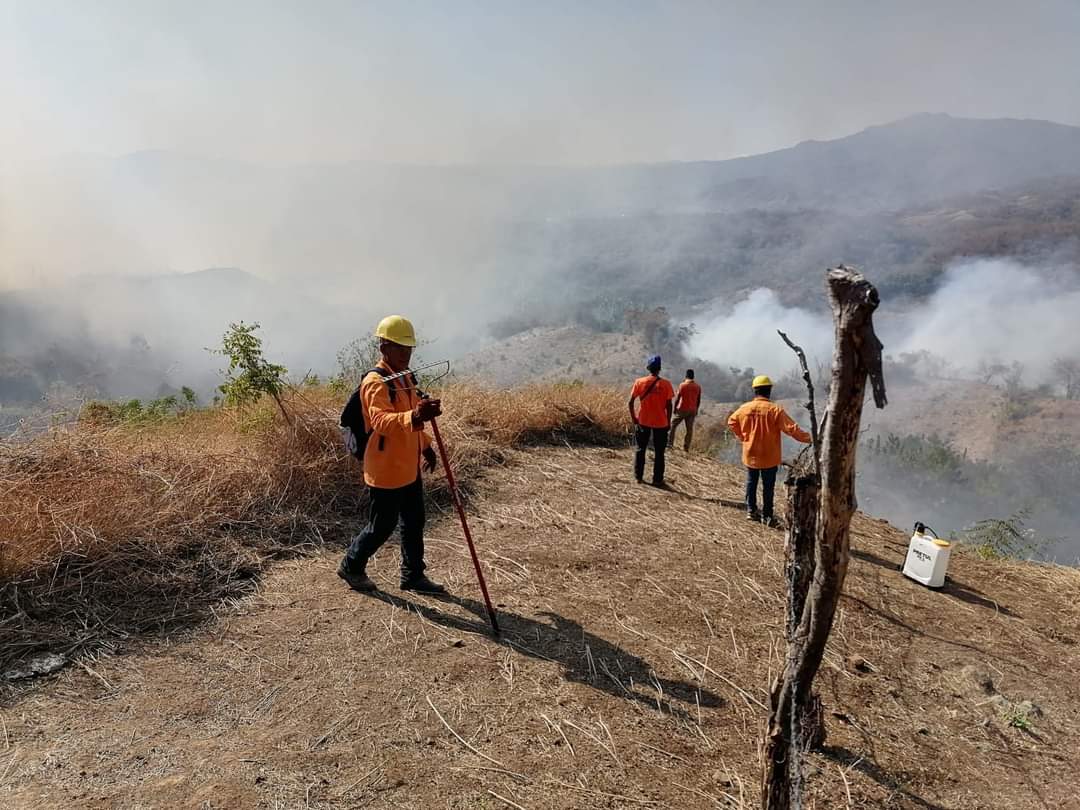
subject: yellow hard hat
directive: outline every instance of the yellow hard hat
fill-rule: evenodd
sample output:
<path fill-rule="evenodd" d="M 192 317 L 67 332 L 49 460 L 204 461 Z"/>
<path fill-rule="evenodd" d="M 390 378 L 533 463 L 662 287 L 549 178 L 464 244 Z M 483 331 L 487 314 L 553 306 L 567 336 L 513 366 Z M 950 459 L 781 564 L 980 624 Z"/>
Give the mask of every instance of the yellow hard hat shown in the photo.
<path fill-rule="evenodd" d="M 773 386 L 772 380 L 766 375 L 758 375 L 753 379 L 751 387 L 753 388 Z"/>
<path fill-rule="evenodd" d="M 403 346 L 416 348 L 417 343 L 413 325 L 409 320 L 399 315 L 391 315 L 382 319 L 375 331 L 375 336 Z"/>

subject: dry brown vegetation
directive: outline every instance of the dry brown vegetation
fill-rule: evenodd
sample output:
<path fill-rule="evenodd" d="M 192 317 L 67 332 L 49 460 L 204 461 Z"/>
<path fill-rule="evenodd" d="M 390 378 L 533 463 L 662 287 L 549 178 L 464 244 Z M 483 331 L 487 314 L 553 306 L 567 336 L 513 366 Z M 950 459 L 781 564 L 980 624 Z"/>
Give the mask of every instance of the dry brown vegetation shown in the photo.
<path fill-rule="evenodd" d="M 104 424 L 91 418 L 22 443 L 0 444 L 0 608 L 8 619 L 0 625 L 0 673 L 42 650 L 72 651 L 117 642 L 134 634 L 161 633 L 201 620 L 215 602 L 244 588 L 269 560 L 328 542 L 340 542 L 354 529 L 364 500 L 358 465 L 344 453 L 337 426 L 341 396 L 325 389 L 294 390 L 285 404 L 294 418 L 286 423 L 270 404 L 243 412 L 219 409 L 199 411 L 149 424 Z M 625 434 L 623 398 L 610 390 L 572 386 L 535 387 L 512 392 L 453 386 L 440 393 L 448 403 L 442 426 L 458 477 L 467 485 L 507 447 L 566 440 L 608 444 Z M 427 480 L 428 491 L 438 499 L 445 494 L 445 478 L 438 473 Z"/>
<path fill-rule="evenodd" d="M 309 423 L 291 428 L 256 411 L 242 418 L 215 410 L 145 428 L 85 427 L 5 450 L 0 469 L 5 492 L 22 481 L 18 504 L 39 545 L 5 581 L 0 639 L 8 663 L 36 649 L 83 652 L 77 663 L 0 703 L 0 805 L 14 807 L 520 808 L 755 807 L 769 683 L 783 661 L 783 533 L 745 521 L 740 501 L 741 474 L 697 454 L 672 453 L 667 492 L 632 483 L 622 393 L 571 386 L 509 393 L 450 388 L 441 428 L 471 489 L 470 520 L 504 633 L 492 638 L 455 518 L 438 516 L 442 476 L 434 476 L 428 563 L 452 593 L 439 599 L 395 591 L 396 551 L 381 550 L 368 570 L 386 590 L 367 597 L 350 591 L 334 576 L 339 544 L 358 522 L 358 470 L 337 448 L 337 397 L 320 390 L 295 392 L 289 407 Z M 1071 569 L 957 555 L 946 588 L 932 593 L 898 574 L 906 537 L 883 522 L 858 514 L 853 524 L 853 562 L 819 682 L 829 737 L 806 773 L 812 806 L 924 810 L 1079 808 L 1080 705 L 1070 685 L 1080 661 L 1080 573 Z M 73 482 L 88 491 L 98 476 L 110 481 L 110 500 L 95 508 L 65 493 Z M 125 522 L 122 510 L 172 508 L 173 528 L 148 516 Z M 79 479 L 67 468 L 84 458 L 97 462 Z M 212 476 L 196 468 L 211 461 L 232 471 Z M 1 519 L 14 519 L 5 493 Z M 93 655 L 125 645 L 126 655 Z"/>

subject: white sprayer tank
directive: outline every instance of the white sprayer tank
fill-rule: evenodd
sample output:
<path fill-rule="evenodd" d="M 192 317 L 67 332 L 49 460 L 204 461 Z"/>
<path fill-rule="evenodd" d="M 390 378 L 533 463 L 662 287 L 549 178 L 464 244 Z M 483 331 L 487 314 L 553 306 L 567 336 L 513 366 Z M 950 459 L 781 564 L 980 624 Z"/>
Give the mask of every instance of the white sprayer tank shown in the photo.
<path fill-rule="evenodd" d="M 933 531 L 921 523 L 916 523 L 914 532 L 911 538 L 903 570 L 904 575 L 928 587 L 938 588 L 944 585 L 952 548 L 952 544 L 948 541 L 938 538 Z"/>

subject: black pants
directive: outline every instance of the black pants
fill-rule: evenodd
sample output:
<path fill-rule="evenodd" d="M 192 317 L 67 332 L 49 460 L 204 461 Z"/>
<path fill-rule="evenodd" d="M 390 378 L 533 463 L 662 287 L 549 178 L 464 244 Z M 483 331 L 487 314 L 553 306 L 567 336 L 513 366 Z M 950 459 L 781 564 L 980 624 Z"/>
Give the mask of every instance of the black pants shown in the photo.
<path fill-rule="evenodd" d="M 639 481 L 643 479 L 646 457 L 646 452 L 651 437 L 654 450 L 653 483 L 658 485 L 664 481 L 665 465 L 665 452 L 667 448 L 669 428 L 651 428 L 638 425 L 636 429 L 635 436 L 637 449 L 635 454 L 634 469 L 635 478 Z"/>
<path fill-rule="evenodd" d="M 747 468 L 747 475 L 745 495 L 745 499 L 748 512 L 752 514 L 758 514 L 757 501 L 757 488 L 759 477 L 762 483 L 762 489 L 763 501 L 761 513 L 762 517 L 768 518 L 773 516 L 775 482 L 777 477 L 778 467 L 761 469 Z"/>
<path fill-rule="evenodd" d="M 368 524 L 352 541 L 346 553 L 343 566 L 352 573 L 363 572 L 368 561 L 393 533 L 400 520 L 401 526 L 401 581 L 406 581 L 420 577 L 425 569 L 423 532 L 425 523 L 425 512 L 422 479 L 418 476 L 415 482 L 404 487 L 392 489 L 369 488 L 370 502 Z"/>

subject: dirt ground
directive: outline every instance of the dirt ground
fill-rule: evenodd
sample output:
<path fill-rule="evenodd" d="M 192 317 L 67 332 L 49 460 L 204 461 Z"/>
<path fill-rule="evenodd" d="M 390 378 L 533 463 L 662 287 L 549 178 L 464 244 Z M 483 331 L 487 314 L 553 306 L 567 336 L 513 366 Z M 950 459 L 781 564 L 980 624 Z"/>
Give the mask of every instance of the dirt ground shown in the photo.
<path fill-rule="evenodd" d="M 628 450 L 552 448 L 509 453 L 505 464 L 488 475 L 471 505 L 473 527 L 504 632 L 492 638 L 454 516 L 433 514 L 428 541 L 431 574 L 449 583 L 452 597 L 406 596 L 396 589 L 397 548 L 383 548 L 369 570 L 385 591 L 369 597 L 349 591 L 335 575 L 337 550 L 277 564 L 249 597 L 221 606 L 214 621 L 170 639 L 71 667 L 15 698 L 0 712 L 0 806 L 16 808 L 325 808 L 700 808 L 757 806 L 767 690 L 783 652 L 782 532 L 747 523 L 741 508 L 739 471 L 677 452 L 670 464 L 671 492 L 633 484 Z M 1080 639 L 1080 571 L 955 556 L 947 588 L 933 593 L 898 574 L 906 537 L 879 521 L 859 516 L 854 525 L 854 560 L 820 681 L 829 734 L 825 749 L 810 756 L 807 778 L 813 808 L 1080 808 Z"/>

